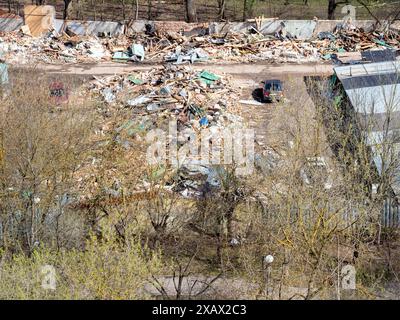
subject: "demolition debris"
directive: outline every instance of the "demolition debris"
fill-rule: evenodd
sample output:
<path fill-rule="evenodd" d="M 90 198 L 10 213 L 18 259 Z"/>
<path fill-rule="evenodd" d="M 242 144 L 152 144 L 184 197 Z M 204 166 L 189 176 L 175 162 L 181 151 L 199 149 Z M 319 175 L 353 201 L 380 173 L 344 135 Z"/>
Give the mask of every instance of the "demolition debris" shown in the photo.
<path fill-rule="evenodd" d="M 191 67 L 169 64 L 161 68 L 155 68 L 149 71 L 137 73 L 132 73 L 103 77 L 95 77 L 84 89 L 83 96 L 91 95 L 96 99 L 103 100 L 103 105 L 99 110 L 105 120 L 104 129 L 101 134 L 110 136 L 112 141 L 128 154 L 138 146 L 138 141 L 143 141 L 147 133 L 153 129 L 157 129 L 167 133 L 172 119 L 177 125 L 177 136 L 174 142 L 179 150 L 191 140 L 196 141 L 203 135 L 211 139 L 224 129 L 243 128 L 243 119 L 237 115 L 237 105 L 238 97 L 237 92 L 230 84 L 229 77 L 214 74 L 206 70 L 200 72 L 194 71 Z M 205 191 L 219 186 L 220 169 L 205 164 L 199 159 L 192 158 L 180 166 L 176 175 L 170 183 L 170 189 L 179 192 L 185 197 L 201 197 Z M 120 115 L 117 120 L 110 115 Z M 146 183 L 139 188 L 146 188 Z"/>
<path fill-rule="evenodd" d="M 61 35 L 53 30 L 39 37 L 32 37 L 24 25 L 19 32 L 0 33 L 0 49 L 9 63 L 14 64 L 21 64 L 42 62 L 47 63 L 71 63 L 105 61 L 128 62 L 142 62 L 146 61 L 155 63 L 170 62 L 176 64 L 190 64 L 210 61 L 214 63 L 223 62 L 242 62 L 265 61 L 272 63 L 298 63 L 315 62 L 334 59 L 336 54 L 359 52 L 382 49 L 400 50 L 400 35 L 394 31 L 381 32 L 377 31 L 368 31 L 351 26 L 338 26 L 334 32 L 320 32 L 314 39 L 306 40 L 300 40 L 288 33 L 272 35 L 264 35 L 256 30 L 252 32 L 235 32 L 231 31 L 224 34 L 211 34 L 187 36 L 175 31 L 163 31 L 151 30 L 144 33 L 136 33 L 130 36 L 122 35 L 111 37 L 106 35 L 90 36 L 79 36 L 67 28 Z"/>

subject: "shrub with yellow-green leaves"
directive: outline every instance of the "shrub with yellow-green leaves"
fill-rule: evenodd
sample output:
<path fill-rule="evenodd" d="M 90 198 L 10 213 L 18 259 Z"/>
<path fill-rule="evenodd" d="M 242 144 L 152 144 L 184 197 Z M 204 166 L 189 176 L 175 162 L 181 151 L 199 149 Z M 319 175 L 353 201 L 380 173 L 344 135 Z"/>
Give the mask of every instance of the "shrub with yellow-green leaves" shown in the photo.
<path fill-rule="evenodd" d="M 22 254 L 18 254 L 8 259 L 3 256 L 0 269 L 0 299 L 142 299 L 147 297 L 143 290 L 144 286 L 151 275 L 156 274 L 162 267 L 159 253 L 150 251 L 147 247 L 141 244 L 137 237 L 133 237 L 122 244 L 115 235 L 105 235 L 100 242 L 94 235 L 87 242 L 84 250 L 62 250 L 58 251 L 42 248 L 34 251 L 31 257 Z"/>

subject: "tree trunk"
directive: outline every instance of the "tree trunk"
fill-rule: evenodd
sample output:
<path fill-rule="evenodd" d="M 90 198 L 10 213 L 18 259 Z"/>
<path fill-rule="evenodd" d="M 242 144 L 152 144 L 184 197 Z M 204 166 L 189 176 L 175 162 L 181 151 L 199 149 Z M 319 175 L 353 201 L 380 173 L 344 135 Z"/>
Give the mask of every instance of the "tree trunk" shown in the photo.
<path fill-rule="evenodd" d="M 336 5 L 336 0 L 329 0 L 328 7 L 328 19 L 330 20 L 334 20 L 335 18 L 335 11 L 337 4 Z"/>
<path fill-rule="evenodd" d="M 218 12 L 218 16 L 219 20 L 224 20 L 226 18 L 225 14 L 226 0 L 218 0 L 218 7 L 219 11 Z"/>
<path fill-rule="evenodd" d="M 152 1 L 150 0 L 148 0 L 148 20 L 152 20 Z"/>
<path fill-rule="evenodd" d="M 135 6 L 134 10 L 135 14 L 135 20 L 138 20 L 139 12 L 139 3 L 138 1 L 140 0 L 135 0 Z"/>
<path fill-rule="evenodd" d="M 247 15 L 247 0 L 243 0 L 243 21 L 246 21 Z"/>
<path fill-rule="evenodd" d="M 94 21 L 98 20 L 97 19 L 97 13 L 96 4 L 96 0 L 91 0 L 91 5 L 93 9 L 94 15 Z"/>
<path fill-rule="evenodd" d="M 125 8 L 126 8 L 125 4 L 125 0 L 122 0 L 122 9 L 123 19 L 125 22 L 126 18 L 126 12 Z"/>
<path fill-rule="evenodd" d="M 64 7 L 63 18 L 64 20 L 68 19 L 68 10 L 70 3 L 71 5 L 72 0 L 64 0 Z"/>
<path fill-rule="evenodd" d="M 197 16 L 195 0 L 186 0 L 186 6 L 187 22 L 197 22 Z"/>

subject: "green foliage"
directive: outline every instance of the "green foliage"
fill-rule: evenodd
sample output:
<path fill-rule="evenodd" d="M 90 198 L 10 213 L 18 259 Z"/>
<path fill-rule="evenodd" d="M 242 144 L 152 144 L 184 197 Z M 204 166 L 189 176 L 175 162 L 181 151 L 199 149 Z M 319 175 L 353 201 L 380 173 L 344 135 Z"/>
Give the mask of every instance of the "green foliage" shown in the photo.
<path fill-rule="evenodd" d="M 0 271 L 0 299 L 143 299 L 148 296 L 143 290 L 150 276 L 158 273 L 162 266 L 161 255 L 157 252 L 151 252 L 147 247 L 142 245 L 137 237 L 132 237 L 121 244 L 117 236 L 105 233 L 100 242 L 94 235 L 87 240 L 85 250 L 64 250 L 56 251 L 45 247 L 35 251 L 31 257 L 21 254 L 16 254 L 11 258 L 7 258 L 3 255 Z M 43 267 L 47 265 L 55 267 L 56 286 L 55 290 L 44 289 L 42 284 L 46 276 L 43 272 Z"/>

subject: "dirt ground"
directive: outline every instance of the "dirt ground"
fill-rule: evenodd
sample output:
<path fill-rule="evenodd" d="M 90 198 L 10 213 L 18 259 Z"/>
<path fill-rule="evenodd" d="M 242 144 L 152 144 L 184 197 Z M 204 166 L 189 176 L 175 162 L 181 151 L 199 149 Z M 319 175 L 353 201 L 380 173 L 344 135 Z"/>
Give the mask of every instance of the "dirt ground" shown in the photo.
<path fill-rule="evenodd" d="M 254 99 L 254 90 L 261 87 L 261 81 L 268 79 L 278 79 L 284 81 L 285 91 L 285 105 L 294 101 L 301 101 L 301 107 L 307 106 L 307 108 L 313 109 L 313 103 L 308 96 L 303 79 L 304 76 L 317 75 L 329 75 L 333 73 L 333 65 L 329 64 L 288 64 L 274 65 L 263 63 L 241 64 L 236 63 L 232 64 L 205 64 L 191 65 L 194 69 L 199 71 L 204 69 L 219 74 L 225 74 L 230 76 L 233 84 L 240 93 L 242 100 L 252 102 L 255 104 L 241 104 L 241 113 L 250 128 L 254 129 L 256 134 L 256 144 L 261 147 L 268 144 L 269 142 L 266 136 L 267 125 L 281 106 L 273 103 L 258 103 Z M 73 78 L 84 78 L 89 79 L 93 76 L 98 76 L 145 71 L 155 68 L 162 68 L 161 64 L 131 64 L 107 62 L 92 64 L 37 65 L 35 69 L 41 72 L 45 72 L 54 76 L 61 75 Z"/>
<path fill-rule="evenodd" d="M 223 73 L 231 75 L 238 80 L 238 84 L 247 79 L 249 80 L 257 79 L 261 81 L 266 77 L 278 75 L 299 75 L 297 76 L 332 74 L 334 67 L 330 64 L 280 64 L 254 63 L 229 63 L 221 64 L 199 63 L 191 66 L 196 70 L 201 70 L 205 69 L 216 73 L 223 74 Z M 163 64 L 144 64 L 105 62 L 100 63 L 80 64 L 38 64 L 35 69 L 55 74 L 88 75 L 110 75 L 140 71 L 145 71 L 154 68 L 161 68 Z"/>
<path fill-rule="evenodd" d="M 286 64 L 274 65 L 263 63 L 241 64 L 236 63 L 232 64 L 209 64 L 205 63 L 192 65 L 195 70 L 207 70 L 221 75 L 225 74 L 231 77 L 232 82 L 239 92 L 242 100 L 250 103 L 241 103 L 241 113 L 249 128 L 255 129 L 256 139 L 256 144 L 260 147 L 270 144 L 270 135 L 266 134 L 269 128 L 268 126 L 272 118 L 278 117 L 277 112 L 281 111 L 282 105 L 273 103 L 260 103 L 254 100 L 254 90 L 261 87 L 261 81 L 269 79 L 277 79 L 282 80 L 284 84 L 285 98 L 284 106 L 292 103 L 297 102 L 302 109 L 306 108 L 313 113 L 314 106 L 312 101 L 309 97 L 304 82 L 304 76 L 319 75 L 329 75 L 333 73 L 333 65 L 329 64 Z M 49 74 L 56 78 L 58 74 L 71 79 L 76 79 L 75 83 L 82 83 L 85 79 L 89 79 L 93 76 L 100 76 L 145 71 L 155 68 L 162 68 L 160 64 L 131 64 L 107 62 L 93 64 L 75 64 L 53 65 L 45 64 L 36 66 L 33 70 Z M 10 72 L 17 72 L 22 68 L 12 68 Z"/>

